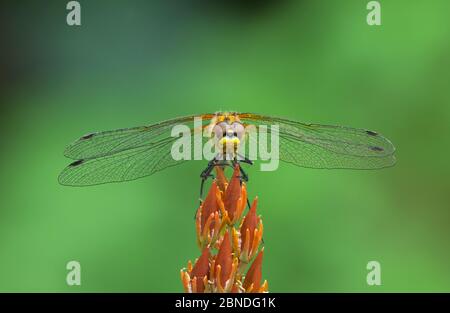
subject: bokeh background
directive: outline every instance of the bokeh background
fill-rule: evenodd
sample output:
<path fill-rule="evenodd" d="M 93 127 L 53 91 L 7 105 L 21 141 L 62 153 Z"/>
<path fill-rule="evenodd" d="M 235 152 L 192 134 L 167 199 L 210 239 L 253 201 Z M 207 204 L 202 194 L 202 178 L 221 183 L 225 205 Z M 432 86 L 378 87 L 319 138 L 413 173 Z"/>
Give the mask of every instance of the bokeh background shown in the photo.
<path fill-rule="evenodd" d="M 250 197 L 258 195 L 265 228 L 263 274 L 273 292 L 346 291 L 450 291 L 450 195 L 449 190 L 450 80 L 450 4 L 447 0 L 419 1 L 382 1 L 382 27 L 366 25 L 366 0 L 341 1 L 335 0 L 264 1 L 252 5 L 234 1 L 82 1 L 82 27 L 66 26 L 66 1 L 35 1 L 2 1 L 0 13 L 0 137 L 0 291 L 126 291 L 181 292 L 179 269 L 200 255 L 196 245 L 193 215 L 197 205 L 199 174 L 206 164 L 197 160 L 133 182 L 79 188 L 59 186 L 57 174 L 70 162 L 61 155 L 65 146 L 81 135 L 93 131 L 143 125 L 182 115 L 223 110 L 247 111 L 292 118 L 300 121 L 351 126 L 379 131 L 396 143 L 398 163 L 394 168 L 376 171 L 312 170 L 284 164 L 275 172 L 259 172 L 257 167 L 248 169 Z M 81 262 L 82 286 L 66 286 L 66 263 L 72 259 Z M 372 260 L 381 262 L 382 286 L 369 287 L 366 283 L 366 263 Z"/>

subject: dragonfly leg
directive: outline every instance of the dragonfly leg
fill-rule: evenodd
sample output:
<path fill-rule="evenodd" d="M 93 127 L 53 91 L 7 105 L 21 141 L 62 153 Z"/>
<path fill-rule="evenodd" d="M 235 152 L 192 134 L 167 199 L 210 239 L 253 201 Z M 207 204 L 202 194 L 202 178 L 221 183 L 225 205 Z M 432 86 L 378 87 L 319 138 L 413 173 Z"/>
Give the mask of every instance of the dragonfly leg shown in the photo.
<path fill-rule="evenodd" d="M 248 176 L 242 168 L 240 164 L 241 163 L 237 163 L 239 164 L 240 172 L 241 170 L 242 179 L 246 182 L 248 182 Z M 248 197 L 247 196 L 247 204 L 249 211 L 251 207 Z"/>
<path fill-rule="evenodd" d="M 210 177 L 214 177 L 211 173 L 214 168 L 217 164 L 217 162 L 216 158 L 215 158 L 210 161 L 209 162 L 207 168 L 201 173 L 200 177 L 201 177 L 200 196 L 200 204 L 202 203 L 203 189 L 205 181 Z"/>
<path fill-rule="evenodd" d="M 199 204 L 200 205 L 201 205 L 203 200 L 202 199 L 204 184 L 206 180 L 210 177 L 214 177 L 213 176 L 211 173 L 215 166 L 217 161 L 216 158 L 215 158 L 210 161 L 209 162 L 205 170 L 204 169 L 200 175 L 201 181 L 200 189 Z M 194 221 L 197 217 L 197 210 L 195 210 L 194 219 Z"/>
<path fill-rule="evenodd" d="M 238 164 L 240 169 L 241 175 L 243 181 L 248 182 L 249 178 L 246 172 L 245 172 L 239 162 Z"/>
<path fill-rule="evenodd" d="M 239 161 L 247 164 L 252 165 L 254 164 L 252 160 L 248 159 L 247 157 L 242 155 L 238 153 L 237 152 L 237 156 L 241 159 Z"/>

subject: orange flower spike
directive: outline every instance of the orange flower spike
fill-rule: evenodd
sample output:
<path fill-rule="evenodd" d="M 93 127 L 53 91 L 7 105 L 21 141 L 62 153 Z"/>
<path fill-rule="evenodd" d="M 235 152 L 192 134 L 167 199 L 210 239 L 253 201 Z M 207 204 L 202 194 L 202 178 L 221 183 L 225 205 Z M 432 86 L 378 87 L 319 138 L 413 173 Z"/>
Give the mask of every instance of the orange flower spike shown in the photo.
<path fill-rule="evenodd" d="M 233 260 L 231 243 L 229 234 L 228 229 L 224 234 L 215 262 L 215 268 L 214 272 L 215 276 L 216 284 L 219 289 L 225 289 L 229 280 L 230 280 L 233 268 Z"/>
<path fill-rule="evenodd" d="M 189 293 L 196 292 L 268 292 L 268 284 L 265 280 L 261 286 L 263 249 L 258 254 L 259 246 L 262 240 L 263 228 L 262 221 L 256 212 L 258 200 L 255 198 L 249 211 L 238 226 L 237 222 L 241 220 L 241 216 L 247 205 L 247 193 L 246 184 L 242 182 L 238 164 L 234 169 L 232 177 L 228 180 L 225 175 L 223 168 L 219 166 L 215 167 L 217 174 L 204 201 L 197 210 L 196 222 L 197 240 L 203 254 L 196 260 L 194 265 L 189 261 L 187 268 L 180 270 L 181 278 L 184 290 Z M 245 276 L 245 270 L 252 259 L 254 259 Z M 213 255 L 211 249 L 217 250 L 217 254 Z"/>
<path fill-rule="evenodd" d="M 261 292 L 263 289 L 263 287 L 267 288 L 267 282 L 264 282 L 263 286 L 260 285 L 261 280 L 262 276 L 262 263 L 263 253 L 264 249 L 262 249 L 257 256 L 248 270 L 243 283 L 243 287 L 246 291 L 247 292 Z"/>
<path fill-rule="evenodd" d="M 224 196 L 224 204 L 225 208 L 228 213 L 229 219 L 233 225 L 240 217 L 245 207 L 247 198 L 246 188 L 244 183 L 241 184 L 240 175 L 240 170 L 238 165 L 236 165 L 231 179 L 225 191 Z"/>
<path fill-rule="evenodd" d="M 240 227 L 241 241 L 241 251 L 240 258 L 242 262 L 248 263 L 252 259 L 256 252 L 262 239 L 263 227 L 261 219 L 256 215 L 256 209 L 258 200 L 259 199 L 255 198 L 249 211 L 245 217 Z"/>

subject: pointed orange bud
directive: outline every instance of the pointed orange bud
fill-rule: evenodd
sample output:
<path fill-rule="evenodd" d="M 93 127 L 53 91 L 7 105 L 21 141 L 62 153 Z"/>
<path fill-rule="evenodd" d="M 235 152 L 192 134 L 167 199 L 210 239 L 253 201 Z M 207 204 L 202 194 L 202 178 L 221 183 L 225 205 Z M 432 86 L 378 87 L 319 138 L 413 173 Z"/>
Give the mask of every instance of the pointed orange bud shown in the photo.
<path fill-rule="evenodd" d="M 233 174 L 224 194 L 224 206 L 229 218 L 231 223 L 234 224 L 240 217 L 242 213 L 245 208 L 247 199 L 247 195 L 246 188 L 244 183 L 241 184 L 240 176 L 240 172 L 239 165 L 236 165 Z"/>
<path fill-rule="evenodd" d="M 209 261 L 210 253 L 209 248 L 205 248 L 203 251 L 202 255 L 200 257 L 196 262 L 190 274 L 191 277 L 198 277 L 202 278 L 208 274 L 209 268 Z"/>
<path fill-rule="evenodd" d="M 260 220 L 259 218 L 256 214 L 257 198 L 255 198 L 249 211 L 245 217 L 242 224 L 240 229 L 241 231 L 241 235 L 242 243 L 245 243 L 247 239 L 248 241 L 249 239 L 250 246 L 253 241 L 254 237 L 254 231 L 258 225 Z M 246 237 L 249 235 L 249 238 Z"/>
<path fill-rule="evenodd" d="M 190 276 L 193 280 L 196 279 L 196 287 L 194 291 L 195 292 L 203 292 L 205 287 L 203 283 L 204 277 L 208 276 L 209 270 L 209 261 L 210 253 L 209 248 L 205 248 L 202 254 L 195 264 L 190 274 Z"/>
<path fill-rule="evenodd" d="M 233 220 L 236 211 L 238 199 L 241 197 L 241 185 L 239 177 L 240 175 L 240 171 L 239 166 L 236 166 L 229 184 L 225 192 L 225 197 L 224 201 L 225 207 L 231 220 Z"/>
<path fill-rule="evenodd" d="M 219 210 L 217 194 L 219 191 L 217 185 L 215 181 L 214 180 L 209 191 L 204 201 L 201 205 L 201 220 L 200 227 L 201 225 L 201 230 L 203 230 L 206 222 L 212 213 L 214 213 Z M 214 222 L 213 221 L 210 225 L 210 229 L 214 227 Z"/>
<path fill-rule="evenodd" d="M 201 248 L 214 244 L 220 234 L 220 230 L 228 223 L 228 218 L 223 215 L 224 209 L 224 205 L 222 199 L 222 194 L 214 180 L 204 201 L 197 210 L 196 221 L 197 240 L 200 248 Z M 222 217 L 220 214 L 222 211 Z"/>
<path fill-rule="evenodd" d="M 202 254 L 193 267 L 191 262 L 189 260 L 187 269 L 183 269 L 180 271 L 182 283 L 184 288 L 185 292 L 192 293 L 201 293 L 205 291 L 205 287 L 207 282 L 207 278 L 210 270 L 210 262 L 209 264 L 210 253 L 209 248 L 205 248 Z"/>
<path fill-rule="evenodd" d="M 233 260 L 231 243 L 229 234 L 228 229 L 224 235 L 215 262 L 215 270 L 216 280 L 218 281 L 222 288 L 225 288 L 226 283 L 230 278 L 232 270 L 232 266 Z"/>
<path fill-rule="evenodd" d="M 259 199 L 255 198 L 249 211 L 245 217 L 240 227 L 240 233 L 241 237 L 240 246 L 240 252 L 239 256 L 241 261 L 248 263 L 255 255 L 262 239 L 263 231 L 263 226 L 260 217 L 256 213 L 256 209 L 258 200 Z"/>
<path fill-rule="evenodd" d="M 216 172 L 216 176 L 217 184 L 220 190 L 223 192 L 225 191 L 228 184 L 228 182 L 226 178 L 223 170 L 222 167 L 218 166 L 215 167 Z"/>
<path fill-rule="evenodd" d="M 264 249 L 262 249 L 257 256 L 248 270 L 243 283 L 243 287 L 246 291 L 247 292 L 260 292 L 262 288 L 260 284 L 262 275 L 262 263 L 263 253 Z"/>

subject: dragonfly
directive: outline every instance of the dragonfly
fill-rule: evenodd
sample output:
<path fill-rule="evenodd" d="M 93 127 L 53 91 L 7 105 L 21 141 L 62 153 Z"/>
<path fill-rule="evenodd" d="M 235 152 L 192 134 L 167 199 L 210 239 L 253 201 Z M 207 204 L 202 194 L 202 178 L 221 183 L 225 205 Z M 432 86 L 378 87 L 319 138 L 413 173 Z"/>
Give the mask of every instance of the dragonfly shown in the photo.
<path fill-rule="evenodd" d="M 230 158 L 215 158 L 209 160 L 208 167 L 201 173 L 202 183 L 209 177 L 212 169 L 216 166 L 223 166 L 225 162 L 239 165 L 243 163 L 253 164 L 253 161 L 245 157 L 238 159 L 238 148 L 246 139 L 245 128 L 253 125 L 257 130 L 266 125 L 277 125 L 276 130 L 266 127 L 268 133 L 275 132 L 279 139 L 279 160 L 301 167 L 325 169 L 379 169 L 393 166 L 396 162 L 394 145 L 379 133 L 370 130 L 339 126 L 304 123 L 282 118 L 251 113 L 224 112 L 194 115 L 175 118 L 150 125 L 91 133 L 83 136 L 65 148 L 64 155 L 73 160 L 58 176 L 59 184 L 71 186 L 87 186 L 107 183 L 129 181 L 148 176 L 165 169 L 184 163 L 187 160 L 176 160 L 171 156 L 172 146 L 179 137 L 172 135 L 172 128 L 177 125 L 186 125 L 192 134 L 197 127 L 210 129 L 211 136 L 220 147 L 232 146 Z M 202 120 L 200 126 L 195 126 L 195 118 Z M 249 179 L 246 173 L 244 179 Z"/>

